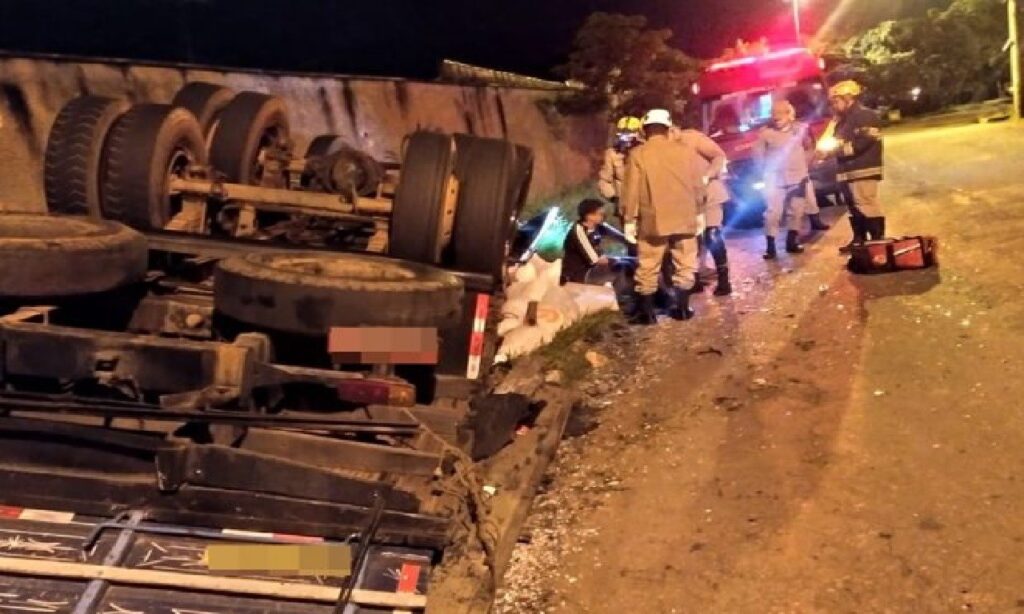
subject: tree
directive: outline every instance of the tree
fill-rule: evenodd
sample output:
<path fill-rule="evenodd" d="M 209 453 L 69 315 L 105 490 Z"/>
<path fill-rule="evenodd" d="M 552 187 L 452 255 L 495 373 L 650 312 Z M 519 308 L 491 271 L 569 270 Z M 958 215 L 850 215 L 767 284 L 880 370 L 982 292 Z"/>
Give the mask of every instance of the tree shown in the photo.
<path fill-rule="evenodd" d="M 566 64 L 557 69 L 566 79 L 583 83 L 587 88 L 576 97 L 575 103 L 596 110 L 608 110 L 615 114 L 639 114 L 650 108 L 657 107 L 680 110 L 692 83 L 697 77 L 699 66 L 697 62 L 668 44 L 673 35 L 669 29 L 648 29 L 646 17 L 604 13 L 591 14 L 575 36 L 573 49 Z"/>
<path fill-rule="evenodd" d="M 912 88 L 929 86 L 928 91 L 932 90 L 918 66 L 918 54 L 914 40 L 921 24 L 916 20 L 909 19 L 897 21 L 892 20 L 883 22 L 848 43 L 845 49 L 847 55 L 859 60 L 855 70 L 860 73 L 860 78 L 873 94 L 884 98 L 897 99 L 905 96 Z"/>
<path fill-rule="evenodd" d="M 940 105 L 979 100 L 1001 92 L 1006 79 L 1007 61 L 1002 46 L 1006 36 L 1005 7 L 994 0 L 953 0 L 947 8 L 929 10 L 925 16 L 884 22 L 848 42 L 845 46 L 846 55 L 858 58 L 864 62 L 866 83 L 876 94 L 893 99 L 905 98 L 912 88 L 919 87 Z"/>

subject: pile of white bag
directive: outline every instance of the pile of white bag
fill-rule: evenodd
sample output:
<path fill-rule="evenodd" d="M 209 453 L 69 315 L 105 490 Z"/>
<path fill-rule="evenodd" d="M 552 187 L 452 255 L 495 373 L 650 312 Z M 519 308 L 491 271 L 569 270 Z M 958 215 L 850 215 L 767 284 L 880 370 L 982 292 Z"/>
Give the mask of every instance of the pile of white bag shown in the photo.
<path fill-rule="evenodd" d="M 584 316 L 601 311 L 618 309 L 615 293 L 611 287 L 569 283 L 563 286 L 559 284 L 562 260 L 548 262 L 535 255 L 528 262 L 515 269 L 512 275 L 512 282 L 506 292 L 506 300 L 502 309 L 502 317 L 497 331 L 502 340 L 495 360 L 501 362 L 527 354 L 550 342 L 559 331 L 572 325 Z M 530 304 L 536 302 L 535 324 L 528 323 Z"/>

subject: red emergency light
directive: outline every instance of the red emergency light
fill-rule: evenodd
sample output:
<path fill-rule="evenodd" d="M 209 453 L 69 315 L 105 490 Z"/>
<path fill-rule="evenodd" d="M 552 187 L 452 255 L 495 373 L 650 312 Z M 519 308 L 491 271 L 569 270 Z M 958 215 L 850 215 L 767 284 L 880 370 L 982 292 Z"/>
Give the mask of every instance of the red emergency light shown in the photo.
<path fill-rule="evenodd" d="M 811 79 L 824 79 L 823 61 L 813 54 L 808 48 L 795 47 L 770 51 L 763 54 L 742 57 L 713 63 L 701 75 L 694 90 L 695 94 L 705 99 L 746 91 L 763 89 L 767 91 L 793 83 Z"/>
<path fill-rule="evenodd" d="M 708 69 L 710 71 L 718 71 L 763 61 L 769 61 L 802 54 L 811 55 L 811 52 L 805 48 L 789 48 L 770 52 L 757 56 L 750 56 L 713 63 Z"/>

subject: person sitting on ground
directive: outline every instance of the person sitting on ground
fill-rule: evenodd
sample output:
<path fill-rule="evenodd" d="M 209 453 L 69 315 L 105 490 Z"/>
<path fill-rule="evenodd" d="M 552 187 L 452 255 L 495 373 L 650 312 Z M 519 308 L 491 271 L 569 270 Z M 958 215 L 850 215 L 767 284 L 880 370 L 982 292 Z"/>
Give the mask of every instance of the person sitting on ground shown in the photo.
<path fill-rule="evenodd" d="M 611 257 L 604 254 L 600 244 L 606 237 L 621 242 L 627 242 L 623 234 L 605 223 L 605 203 L 599 199 L 589 198 L 580 202 L 577 208 L 578 218 L 570 230 L 564 242 L 561 284 L 570 282 L 594 285 L 605 285 L 616 282 L 621 276 L 624 269 L 628 269 L 633 263 L 632 259 Z"/>

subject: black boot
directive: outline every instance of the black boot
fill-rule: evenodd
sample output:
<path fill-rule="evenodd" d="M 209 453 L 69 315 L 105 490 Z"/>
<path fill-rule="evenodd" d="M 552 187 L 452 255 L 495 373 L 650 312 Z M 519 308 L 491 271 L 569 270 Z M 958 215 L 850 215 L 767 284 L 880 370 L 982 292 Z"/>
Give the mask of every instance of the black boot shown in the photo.
<path fill-rule="evenodd" d="M 674 288 L 675 299 L 675 303 L 669 313 L 671 318 L 682 321 L 691 319 L 695 314 L 689 305 L 690 296 L 692 291 L 678 288 Z"/>
<path fill-rule="evenodd" d="M 866 231 L 870 236 L 871 240 L 881 240 L 885 238 L 885 217 L 874 217 L 863 220 L 866 226 Z"/>
<path fill-rule="evenodd" d="M 866 218 L 858 216 L 850 216 L 849 220 L 853 234 L 851 241 L 847 245 L 840 248 L 839 250 L 841 254 L 849 253 L 854 245 L 867 241 L 867 230 L 865 224 Z"/>
<path fill-rule="evenodd" d="M 635 320 L 639 311 L 639 297 L 635 292 L 618 293 L 617 296 L 619 308 L 626 320 L 631 322 Z"/>
<path fill-rule="evenodd" d="M 719 227 L 711 227 L 705 230 L 705 239 L 706 243 L 715 263 L 717 274 L 717 283 L 714 292 L 715 296 L 725 296 L 731 294 L 732 290 L 729 276 L 728 255 L 724 238 Z"/>
<path fill-rule="evenodd" d="M 727 265 L 717 267 L 717 283 L 714 292 L 714 296 L 726 296 L 732 294 L 732 288 L 730 280 L 728 264 Z"/>
<path fill-rule="evenodd" d="M 654 295 L 639 295 L 637 307 L 634 317 L 630 320 L 632 324 L 645 325 L 652 325 L 657 323 L 657 319 L 654 302 L 655 298 Z"/>
<path fill-rule="evenodd" d="M 810 225 L 812 230 L 821 231 L 827 230 L 831 228 L 831 226 L 823 222 L 820 217 L 820 214 L 809 214 L 808 217 L 810 221 Z"/>
<path fill-rule="evenodd" d="M 775 242 L 775 237 L 771 236 L 766 236 L 766 250 L 762 257 L 766 260 L 772 260 L 776 259 L 777 255 L 776 247 Z"/>
<path fill-rule="evenodd" d="M 694 285 L 692 289 L 693 292 L 699 293 L 705 291 L 706 285 L 698 272 L 694 276 Z"/>
<path fill-rule="evenodd" d="M 804 247 L 800 244 L 798 231 L 794 230 L 790 230 L 787 234 L 786 245 L 786 252 L 794 254 L 799 254 L 804 252 Z"/>

